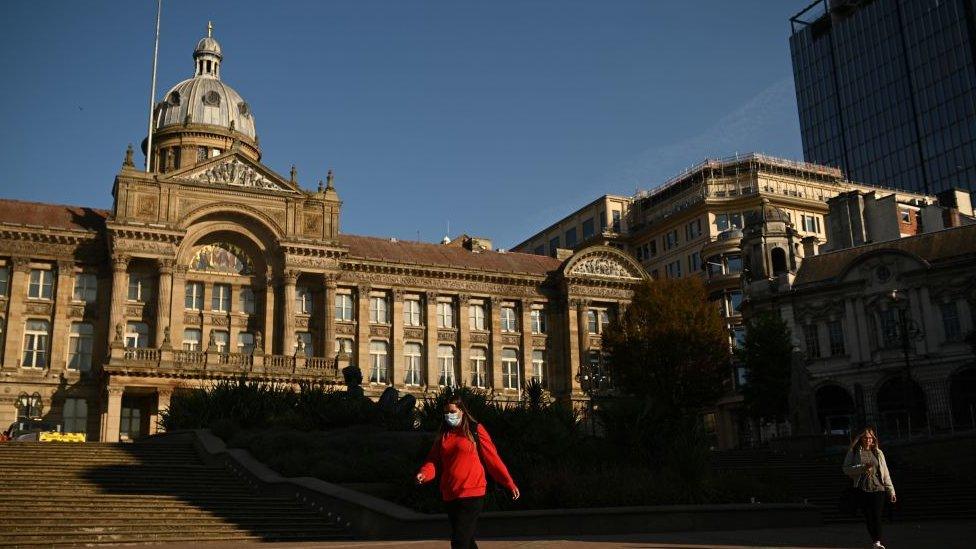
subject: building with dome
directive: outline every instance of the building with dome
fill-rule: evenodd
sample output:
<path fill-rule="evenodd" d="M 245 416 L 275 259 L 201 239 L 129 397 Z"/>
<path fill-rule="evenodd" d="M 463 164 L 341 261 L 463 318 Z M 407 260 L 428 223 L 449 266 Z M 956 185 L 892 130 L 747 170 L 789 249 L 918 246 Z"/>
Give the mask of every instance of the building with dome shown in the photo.
<path fill-rule="evenodd" d="M 294 169 L 285 177 L 262 163 L 255 118 L 249 104 L 222 80 L 223 49 L 209 32 L 194 48 L 192 77 L 170 88 L 153 108 L 153 131 L 142 147 L 151 159 L 148 171 L 137 170 L 131 146 L 113 183 L 111 210 L 0 199 L 0 426 L 38 417 L 67 432 L 84 432 L 90 440 L 113 441 L 139 438 L 158 430 L 158 416 L 175 392 L 198 389 L 216 380 L 240 377 L 287 383 L 307 381 L 338 382 L 344 366 L 358 365 L 367 395 L 378 396 L 387 386 L 420 396 L 452 384 L 482 387 L 501 399 L 517 400 L 526 381 L 539 380 L 556 398 L 581 404 L 589 373 L 601 367 L 600 330 L 631 298 L 634 285 L 649 277 L 641 263 L 613 246 L 593 245 L 556 257 L 493 250 L 491 240 L 466 236 L 435 244 L 342 233 L 339 186 L 331 174 L 312 191 L 301 187 Z"/>

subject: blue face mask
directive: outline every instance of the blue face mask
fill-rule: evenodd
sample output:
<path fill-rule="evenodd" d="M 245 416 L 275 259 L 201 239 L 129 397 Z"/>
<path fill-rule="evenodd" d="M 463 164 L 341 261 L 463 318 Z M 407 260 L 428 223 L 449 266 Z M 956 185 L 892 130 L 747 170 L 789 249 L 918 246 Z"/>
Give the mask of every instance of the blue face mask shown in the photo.
<path fill-rule="evenodd" d="M 452 427 L 456 427 L 460 425 L 462 416 L 461 412 L 456 412 L 452 413 L 444 413 L 444 419 L 447 424 Z"/>

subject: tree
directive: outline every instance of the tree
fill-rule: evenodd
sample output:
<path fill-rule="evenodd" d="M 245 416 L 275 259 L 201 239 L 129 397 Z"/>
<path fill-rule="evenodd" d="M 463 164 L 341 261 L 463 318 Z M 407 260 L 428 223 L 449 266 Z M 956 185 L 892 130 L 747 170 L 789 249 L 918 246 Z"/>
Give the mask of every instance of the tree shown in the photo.
<path fill-rule="evenodd" d="M 747 383 L 743 386 L 744 405 L 750 416 L 770 420 L 781 420 L 788 415 L 788 402 L 791 384 L 792 343 L 790 330 L 784 321 L 776 315 L 767 312 L 759 314 L 747 324 L 745 340 L 742 349 L 737 351 L 737 357 L 747 369 L 746 379 Z"/>
<path fill-rule="evenodd" d="M 612 322 L 603 335 L 603 348 L 608 354 L 609 366 L 617 386 L 626 393 L 650 400 L 658 409 L 673 413 L 696 411 L 715 402 L 724 393 L 724 381 L 728 376 L 729 354 L 729 334 L 715 304 L 709 301 L 702 280 L 693 278 L 648 281 L 637 287 L 632 302 L 623 314 Z"/>

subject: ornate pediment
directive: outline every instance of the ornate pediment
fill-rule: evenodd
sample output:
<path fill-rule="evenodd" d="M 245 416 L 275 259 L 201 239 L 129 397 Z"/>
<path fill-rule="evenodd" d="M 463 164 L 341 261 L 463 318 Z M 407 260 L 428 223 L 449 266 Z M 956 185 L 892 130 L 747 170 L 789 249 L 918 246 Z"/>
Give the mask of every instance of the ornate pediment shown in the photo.
<path fill-rule="evenodd" d="M 640 273 L 633 272 L 633 269 L 616 258 L 609 255 L 604 255 L 600 254 L 582 258 L 582 259 L 575 263 L 569 273 L 572 276 L 577 276 L 618 278 L 630 279 L 641 278 Z"/>
<path fill-rule="evenodd" d="M 293 192 L 295 189 L 272 172 L 253 163 L 249 160 L 236 154 L 227 154 L 221 157 L 217 157 L 201 165 L 195 166 L 184 171 L 178 171 L 172 174 L 167 178 L 177 181 L 182 181 L 208 185 L 237 187 L 285 192 Z"/>

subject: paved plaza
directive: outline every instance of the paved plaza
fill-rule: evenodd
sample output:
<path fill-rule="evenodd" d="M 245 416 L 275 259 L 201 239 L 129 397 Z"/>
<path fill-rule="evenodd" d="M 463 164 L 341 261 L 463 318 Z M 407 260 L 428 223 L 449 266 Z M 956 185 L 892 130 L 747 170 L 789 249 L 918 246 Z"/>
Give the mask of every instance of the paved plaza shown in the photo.
<path fill-rule="evenodd" d="M 799 528 L 702 532 L 671 532 L 667 533 L 603 536 L 582 536 L 569 539 L 500 539 L 479 541 L 479 547 L 485 549 L 549 549 L 592 549 L 615 548 L 648 549 L 707 549 L 784 548 L 869 548 L 863 524 L 858 523 Z M 887 549 L 971 549 L 976 538 L 976 520 L 942 522 L 938 521 L 886 524 Z M 450 546 L 446 540 L 425 540 L 423 541 L 291 543 L 283 544 L 246 544 L 263 547 L 340 549 L 338 548 L 378 548 L 441 549 Z M 239 543 L 227 544 L 207 544 L 208 549 L 227 549 L 243 546 Z M 197 544 L 166 544 L 167 548 L 197 547 Z"/>

